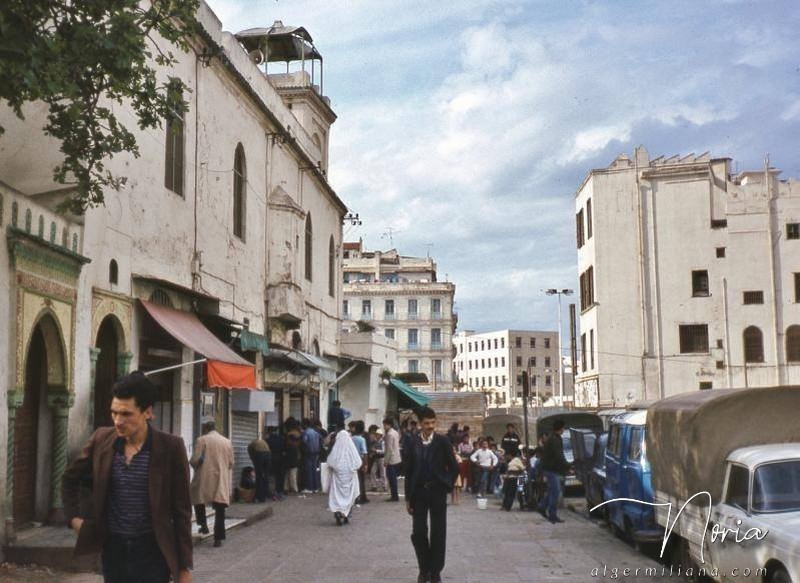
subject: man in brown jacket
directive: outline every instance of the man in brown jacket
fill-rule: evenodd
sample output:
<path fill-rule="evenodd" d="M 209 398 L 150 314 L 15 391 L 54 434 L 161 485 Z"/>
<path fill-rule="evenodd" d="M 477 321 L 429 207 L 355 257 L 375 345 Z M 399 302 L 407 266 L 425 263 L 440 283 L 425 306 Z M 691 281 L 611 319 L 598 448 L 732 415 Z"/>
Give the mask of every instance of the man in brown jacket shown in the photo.
<path fill-rule="evenodd" d="M 184 444 L 181 438 L 160 431 L 150 426 L 157 389 L 141 372 L 134 372 L 118 381 L 112 388 L 111 416 L 115 426 L 97 429 L 63 476 L 63 501 L 68 525 L 78 533 L 75 556 L 102 551 L 103 576 L 106 583 L 166 583 L 172 577 L 179 583 L 190 583 L 192 578 L 191 508 L 189 494 L 189 467 Z"/>
<path fill-rule="evenodd" d="M 225 538 L 225 508 L 229 506 L 232 480 L 232 470 L 234 466 L 234 453 L 231 441 L 216 431 L 214 421 L 206 421 L 202 427 L 203 435 L 197 439 L 190 462 L 195 471 L 190 487 L 191 502 L 194 507 L 196 520 L 202 534 L 209 533 L 206 514 L 206 504 L 210 503 L 215 511 L 214 546 L 219 548 Z"/>

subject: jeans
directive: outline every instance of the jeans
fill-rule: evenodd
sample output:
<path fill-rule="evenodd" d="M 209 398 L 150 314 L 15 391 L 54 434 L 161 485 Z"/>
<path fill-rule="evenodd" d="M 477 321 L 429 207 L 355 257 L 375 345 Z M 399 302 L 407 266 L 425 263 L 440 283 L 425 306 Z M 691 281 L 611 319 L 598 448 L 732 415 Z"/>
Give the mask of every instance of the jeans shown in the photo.
<path fill-rule="evenodd" d="M 219 503 L 212 503 L 212 506 L 215 511 L 214 534 L 214 540 L 225 540 L 225 513 L 226 505 Z M 207 529 L 208 527 L 205 504 L 203 504 L 194 506 L 195 515 L 198 526 Z"/>
<path fill-rule="evenodd" d="M 317 471 L 319 464 L 319 453 L 315 454 L 307 454 L 303 460 L 305 483 L 305 489 L 313 491 L 317 491 L 321 490 L 320 479 L 319 475 Z"/>
<path fill-rule="evenodd" d="M 441 488 L 434 486 L 427 488 L 420 484 L 415 490 L 410 501 L 412 508 L 413 525 L 411 539 L 417 558 L 420 572 L 434 576 L 439 576 L 444 567 L 446 547 L 446 505 L 447 493 Z M 430 538 L 428 534 L 428 517 L 430 513 Z"/>
<path fill-rule="evenodd" d="M 110 534 L 102 552 L 102 567 L 104 583 L 168 583 L 170 579 L 170 571 L 166 561 L 158 546 L 154 534 L 149 534 L 133 537 Z"/>
<path fill-rule="evenodd" d="M 269 476 L 271 461 L 271 452 L 255 452 L 255 456 L 251 458 L 255 471 L 256 485 L 256 491 L 255 498 L 257 502 L 262 502 L 271 497 L 269 482 Z"/>
<path fill-rule="evenodd" d="M 386 483 L 385 470 L 382 457 L 377 457 L 373 459 L 372 466 L 370 470 L 370 474 L 373 488 L 377 490 L 385 491 L 386 487 Z"/>
<path fill-rule="evenodd" d="M 540 502 L 539 507 L 540 512 L 547 510 L 548 518 L 552 520 L 557 519 L 557 506 L 561 491 L 561 476 L 556 472 L 548 471 L 543 472 L 547 482 L 547 490 L 545 495 Z"/>
<path fill-rule="evenodd" d="M 480 474 L 478 490 L 479 494 L 485 494 L 487 491 L 487 486 L 491 485 L 489 481 L 490 476 L 492 471 L 491 468 L 480 467 Z"/>
<path fill-rule="evenodd" d="M 398 492 L 398 478 L 402 464 L 394 464 L 392 465 L 387 465 L 385 469 L 386 469 L 386 475 L 389 486 L 391 497 L 391 499 L 395 500 L 399 499 Z"/>

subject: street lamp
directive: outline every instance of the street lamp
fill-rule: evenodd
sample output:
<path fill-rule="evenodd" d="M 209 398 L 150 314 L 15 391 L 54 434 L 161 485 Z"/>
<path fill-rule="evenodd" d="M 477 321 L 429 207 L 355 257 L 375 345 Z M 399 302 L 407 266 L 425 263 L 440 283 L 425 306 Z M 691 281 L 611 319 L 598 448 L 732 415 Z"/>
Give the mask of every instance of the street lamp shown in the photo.
<path fill-rule="evenodd" d="M 563 405 L 564 375 L 564 370 L 562 359 L 562 318 L 561 295 L 572 295 L 574 292 L 570 289 L 560 289 L 551 288 L 544 291 L 549 296 L 558 295 L 558 353 L 559 389 L 559 396 L 560 404 Z"/>

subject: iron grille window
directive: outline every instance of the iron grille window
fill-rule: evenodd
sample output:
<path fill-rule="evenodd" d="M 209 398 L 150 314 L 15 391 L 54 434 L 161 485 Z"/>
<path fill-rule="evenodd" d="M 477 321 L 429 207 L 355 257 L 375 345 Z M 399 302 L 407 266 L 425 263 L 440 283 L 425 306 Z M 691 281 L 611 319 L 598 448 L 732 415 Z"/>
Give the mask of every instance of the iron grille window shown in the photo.
<path fill-rule="evenodd" d="M 516 359 L 516 366 L 521 367 L 522 365 L 522 358 L 521 356 L 517 356 Z"/>
<path fill-rule="evenodd" d="M 726 256 L 726 248 L 724 247 L 720 247 L 716 248 L 716 257 L 719 258 L 725 258 Z"/>
<path fill-rule="evenodd" d="M 584 219 L 583 208 L 576 214 L 576 226 L 577 244 L 577 248 L 580 249 L 584 244 Z"/>
<path fill-rule="evenodd" d="M 522 346 L 522 338 L 520 337 L 516 337 L 515 342 L 516 349 L 517 348 L 521 348 Z"/>
<path fill-rule="evenodd" d="M 747 327 L 743 333 L 744 351 L 745 363 L 764 363 L 763 335 L 760 329 L 754 326 Z"/>
<path fill-rule="evenodd" d="M 581 311 L 584 311 L 588 309 L 595 303 L 593 275 L 593 267 L 590 267 L 580 275 Z"/>
<path fill-rule="evenodd" d="M 800 362 L 800 326 L 794 325 L 787 328 L 786 339 L 786 357 L 788 362 L 796 363 Z"/>
<path fill-rule="evenodd" d="M 795 301 L 796 303 L 800 303 L 800 273 L 794 273 L 794 281 Z"/>
<path fill-rule="evenodd" d="M 743 294 L 743 301 L 744 305 L 764 304 L 764 296 L 763 291 L 744 291 Z"/>
<path fill-rule="evenodd" d="M 584 334 L 581 334 L 581 340 L 580 338 L 581 346 L 581 367 L 583 371 L 587 370 L 586 336 L 585 332 Z"/>
<path fill-rule="evenodd" d="M 713 388 L 713 386 L 712 382 L 704 381 L 699 383 L 699 389 L 702 390 L 709 390 Z"/>
<path fill-rule="evenodd" d="M 800 239 L 800 223 L 786 223 L 786 229 L 787 239 L 796 240 Z"/>
<path fill-rule="evenodd" d="M 233 203 L 233 234 L 244 241 L 246 228 L 246 182 L 247 184 L 245 155 L 242 144 L 238 144 L 235 151 L 234 168 Z M 307 278 L 310 278 L 310 272 L 307 271 Z M 309 252 L 308 249 L 306 252 L 308 257 Z"/>
<path fill-rule="evenodd" d="M 680 347 L 681 354 L 696 353 L 706 353 L 709 351 L 708 332 L 708 325 L 682 325 L 679 327 Z"/>
<path fill-rule="evenodd" d="M 693 297 L 705 297 L 709 296 L 709 287 L 708 270 L 696 270 L 692 272 L 692 293 Z"/>

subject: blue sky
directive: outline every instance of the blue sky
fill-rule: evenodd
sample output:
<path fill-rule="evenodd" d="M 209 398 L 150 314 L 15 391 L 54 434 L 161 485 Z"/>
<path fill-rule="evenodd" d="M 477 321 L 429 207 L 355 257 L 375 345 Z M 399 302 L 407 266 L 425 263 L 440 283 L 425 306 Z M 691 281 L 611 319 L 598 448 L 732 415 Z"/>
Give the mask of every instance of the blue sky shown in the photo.
<path fill-rule="evenodd" d="M 361 0 L 208 0 L 226 29 L 233 32 L 282 20 L 284 24 L 306 26 L 325 59 L 325 91 L 339 117 L 331 132 L 330 183 L 363 221 L 362 227 L 344 229 L 349 241 L 363 237 L 369 249 L 390 248 L 386 230 L 395 229 L 394 244 L 403 254 L 425 255 L 429 247 L 438 264 L 440 278 L 456 282 L 460 329 L 555 329 L 556 302 L 539 291 L 546 287 L 578 287 L 574 229 L 574 194 L 589 169 L 607 166 L 617 155 L 643 143 L 652 156 L 706 152 L 733 158 L 737 169 L 762 168 L 765 154 L 787 176 L 800 177 L 800 46 L 797 29 L 800 5 L 796 0 L 612 1 L 463 0 L 444 2 Z"/>

